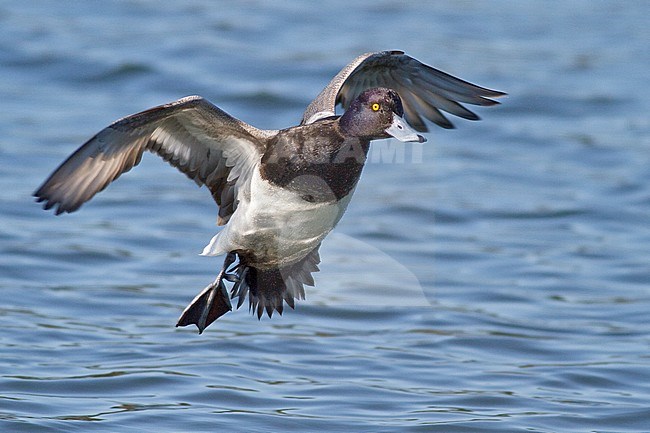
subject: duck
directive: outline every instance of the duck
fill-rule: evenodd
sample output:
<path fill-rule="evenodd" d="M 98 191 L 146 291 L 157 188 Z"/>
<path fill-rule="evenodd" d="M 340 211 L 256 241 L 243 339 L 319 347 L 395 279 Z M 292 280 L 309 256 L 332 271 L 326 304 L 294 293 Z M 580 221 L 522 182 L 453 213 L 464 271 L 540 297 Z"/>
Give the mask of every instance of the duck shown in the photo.
<path fill-rule="evenodd" d="M 249 310 L 259 319 L 264 315 L 282 314 L 285 304 L 294 310 L 296 299 L 305 300 L 305 286 L 314 286 L 313 273 L 319 271 L 319 247 L 344 214 L 359 180 L 372 141 L 391 137 L 404 142 L 424 142 L 428 126 L 424 119 L 446 129 L 455 127 L 441 111 L 469 120 L 479 120 L 478 116 L 463 105 L 492 106 L 505 93 L 472 84 L 420 62 L 401 50 L 363 53 L 343 68 L 307 107 L 299 125 L 279 130 L 259 129 L 230 115 L 201 96 L 189 96 L 119 119 L 97 133 L 62 162 L 33 194 L 45 210 L 53 209 L 56 215 L 75 211 L 123 174 L 138 165 L 146 151 L 157 155 L 199 185 L 208 189 L 218 207 L 217 226 L 223 226 L 202 251 L 205 256 L 226 256 L 216 278 L 201 291 L 182 312 L 176 326 L 196 325 L 199 333 L 220 317 L 249 300 Z M 338 104 L 345 110 L 340 116 L 335 112 Z"/>

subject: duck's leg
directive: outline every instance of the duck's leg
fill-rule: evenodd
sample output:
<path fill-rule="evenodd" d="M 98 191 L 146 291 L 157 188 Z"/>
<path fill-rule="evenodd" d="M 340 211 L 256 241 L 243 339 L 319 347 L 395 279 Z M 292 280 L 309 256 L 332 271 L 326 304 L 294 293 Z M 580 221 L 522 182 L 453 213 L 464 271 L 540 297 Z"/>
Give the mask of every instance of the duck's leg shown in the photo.
<path fill-rule="evenodd" d="M 179 318 L 176 326 L 186 326 L 194 323 L 199 328 L 199 335 L 208 326 L 218 318 L 224 314 L 232 310 L 230 299 L 224 280 L 228 281 L 232 281 L 232 276 L 227 274 L 227 270 L 236 261 L 236 254 L 232 252 L 227 254 L 223 266 L 216 279 L 194 298 L 192 302 L 186 307 Z"/>

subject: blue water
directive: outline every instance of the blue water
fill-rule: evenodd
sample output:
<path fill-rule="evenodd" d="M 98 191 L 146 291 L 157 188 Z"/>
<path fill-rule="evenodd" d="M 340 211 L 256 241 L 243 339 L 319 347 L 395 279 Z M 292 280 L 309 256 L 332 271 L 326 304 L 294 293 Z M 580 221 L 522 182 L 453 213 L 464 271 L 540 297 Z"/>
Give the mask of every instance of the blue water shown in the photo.
<path fill-rule="evenodd" d="M 650 91 L 648 84 L 650 10 L 646 1 L 492 2 L 349 1 L 291 2 L 261 1 L 224 2 L 190 1 L 0 2 L 0 432 L 234 431 L 259 432 L 650 432 Z M 483 122 L 456 121 L 457 130 L 433 129 L 418 161 L 416 149 L 389 141 L 375 148 L 346 216 L 321 249 L 322 270 L 296 310 L 260 322 L 244 309 L 226 315 L 199 336 L 194 329 L 173 327 L 182 309 L 217 272 L 222 260 L 197 256 L 215 231 L 216 208 L 208 194 L 152 155 L 75 214 L 56 217 L 33 203 L 30 194 L 69 153 L 100 129 L 122 116 L 190 94 L 201 94 L 235 116 L 263 129 L 296 125 L 305 106 L 343 65 L 364 51 L 399 48 L 425 62 L 479 84 L 509 92 L 500 107 L 478 110 Z"/>

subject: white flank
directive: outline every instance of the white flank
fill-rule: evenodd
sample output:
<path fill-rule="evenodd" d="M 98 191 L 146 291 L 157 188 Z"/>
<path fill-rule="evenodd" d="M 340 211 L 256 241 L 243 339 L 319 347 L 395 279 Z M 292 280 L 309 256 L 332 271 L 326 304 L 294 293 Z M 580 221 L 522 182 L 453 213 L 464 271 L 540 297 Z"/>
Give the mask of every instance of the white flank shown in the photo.
<path fill-rule="evenodd" d="M 336 225 L 345 211 L 352 195 L 353 191 L 341 200 L 323 203 L 312 203 L 305 200 L 296 192 L 276 186 L 261 178 L 259 170 L 256 166 L 251 181 L 250 200 L 244 194 L 235 212 L 223 230 L 213 237 L 211 241 L 203 250 L 202 255 L 220 255 L 235 250 L 254 250 L 259 259 L 279 266 L 293 263 L 300 259 L 317 246 L 322 240 Z"/>

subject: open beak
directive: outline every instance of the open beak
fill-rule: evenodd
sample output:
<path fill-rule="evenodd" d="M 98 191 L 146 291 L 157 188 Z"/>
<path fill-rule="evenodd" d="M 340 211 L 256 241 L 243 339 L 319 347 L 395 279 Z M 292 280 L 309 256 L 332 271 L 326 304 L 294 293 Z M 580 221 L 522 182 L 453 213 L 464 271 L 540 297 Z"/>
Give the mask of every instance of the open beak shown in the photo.
<path fill-rule="evenodd" d="M 424 142 L 427 140 L 421 135 L 417 134 L 417 132 L 410 127 L 403 118 L 394 113 L 393 114 L 393 123 L 384 131 L 391 136 L 403 142 Z"/>

